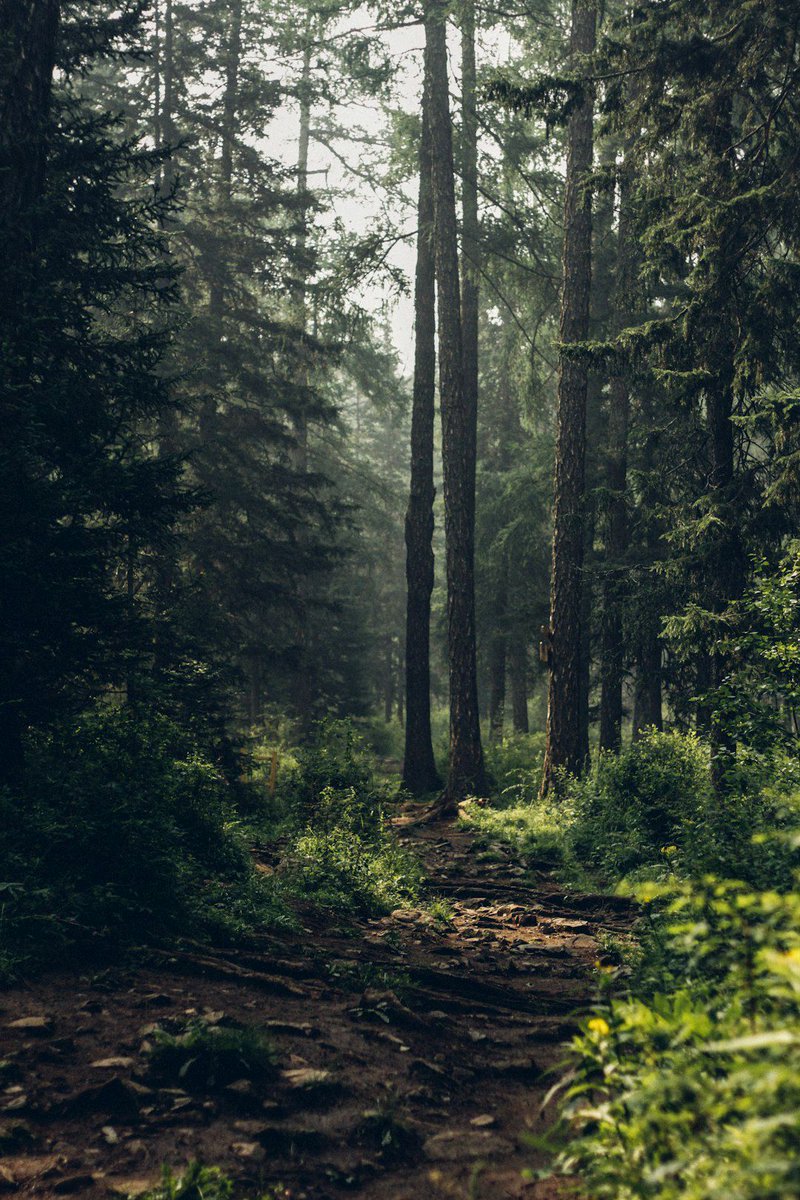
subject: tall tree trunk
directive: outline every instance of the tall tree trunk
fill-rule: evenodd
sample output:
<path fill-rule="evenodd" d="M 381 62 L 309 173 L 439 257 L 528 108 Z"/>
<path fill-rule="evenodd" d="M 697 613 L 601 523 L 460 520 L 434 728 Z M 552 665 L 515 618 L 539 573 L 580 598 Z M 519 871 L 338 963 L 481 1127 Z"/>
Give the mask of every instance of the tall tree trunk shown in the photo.
<path fill-rule="evenodd" d="M 527 734 L 529 730 L 529 724 L 527 694 L 527 647 L 523 638 L 511 636 L 509 640 L 509 655 L 508 668 L 512 699 L 512 718 L 514 732 Z"/>
<path fill-rule="evenodd" d="M 311 72 L 313 52 L 314 15 L 309 11 L 306 20 L 301 76 L 298 90 L 299 104 L 299 124 L 297 166 L 297 192 L 302 204 L 296 246 L 298 253 L 298 277 L 294 297 L 295 321 L 303 336 L 309 328 L 308 281 L 304 260 L 308 244 L 308 211 L 307 200 L 312 99 Z M 294 705 L 298 715 L 301 731 L 308 732 L 312 722 L 315 695 L 311 647 L 311 630 L 307 590 L 302 579 L 298 585 L 296 598 L 297 662 L 293 691 Z M 294 467 L 302 476 L 308 473 L 308 420 L 302 403 L 293 417 L 294 445 L 292 455 Z M 304 388 L 308 386 L 310 374 L 307 362 L 303 361 L 300 367 L 299 381 Z"/>
<path fill-rule="evenodd" d="M 422 102 L 422 132 L 419 156 L 419 185 L 417 255 L 415 286 L 415 351 L 411 430 L 411 474 L 409 499 L 405 523 L 407 595 L 405 652 L 406 704 L 405 748 L 402 781 L 403 787 L 414 795 L 422 795 L 442 786 L 434 760 L 430 718 L 430 613 L 434 576 L 434 557 L 432 543 L 434 524 L 434 436 L 436 372 L 435 265 L 433 241 L 433 197 L 429 118 L 428 75 L 427 70 Z"/>
<path fill-rule="evenodd" d="M 475 21 L 475 0 L 465 0 L 461 12 L 461 118 L 462 221 L 461 290 L 464 407 L 467 415 L 469 468 L 468 497 L 472 504 L 471 521 L 474 527 L 475 482 L 476 476 L 479 348 L 479 284 L 480 252 L 478 196 Z"/>
<path fill-rule="evenodd" d="M 663 725 L 662 708 L 662 668 L 661 664 L 662 652 L 658 616 L 654 613 L 647 613 L 645 621 L 645 625 L 640 634 L 638 647 L 634 689 L 634 704 L 632 737 L 634 741 L 639 741 L 644 730 L 650 728 L 661 729 Z"/>
<path fill-rule="evenodd" d="M 627 575 L 625 561 L 628 549 L 628 517 L 626 496 L 628 435 L 630 408 L 629 372 L 623 368 L 613 374 L 610 385 L 606 485 L 608 500 L 606 519 L 606 560 L 603 587 L 601 664 L 600 749 L 616 752 L 620 749 L 623 711 L 624 649 L 623 616 Z M 631 165 L 628 154 L 621 170 L 614 309 L 614 322 L 617 335 L 630 323 L 631 301 L 634 289 L 634 250 L 630 214 Z"/>
<path fill-rule="evenodd" d="M 384 708 L 384 720 L 387 725 L 391 722 L 394 710 L 395 694 L 395 682 L 394 639 L 391 634 L 385 634 L 384 639 L 384 684 L 383 688 Z"/>
<path fill-rule="evenodd" d="M 588 334 L 591 273 L 591 200 L 586 177 L 592 165 L 594 97 L 592 88 L 587 83 L 583 98 L 570 117 L 568 130 L 564 224 L 564 270 L 561 302 L 558 401 L 550 619 L 550 666 L 546 747 L 542 789 L 543 795 L 555 787 L 560 771 L 578 775 L 586 765 L 581 736 L 581 598 L 584 528 L 587 371 L 584 363 L 571 357 L 563 347 L 585 340 Z M 573 60 L 594 50 L 596 35 L 595 0 L 573 0 L 570 47 Z"/>
<path fill-rule="evenodd" d="M 239 92 L 239 78 L 241 54 L 242 0 L 232 0 L 227 35 L 225 88 L 223 98 L 219 182 L 219 206 L 224 209 L 229 205 L 232 193 L 234 153 Z M 225 298 L 225 283 L 226 263 L 218 261 L 211 281 L 209 305 L 213 325 L 219 328 L 220 338 Z"/>
<path fill-rule="evenodd" d="M 475 450 L 471 419 L 465 401 L 453 157 L 447 69 L 446 8 L 435 0 L 426 8 L 425 25 L 430 94 L 430 118 L 435 224 L 435 252 L 439 321 L 439 363 L 445 515 L 450 703 L 450 739 L 449 772 L 442 803 L 443 813 L 454 812 L 458 801 L 469 794 L 486 794 L 486 784 L 478 709 L 476 663 L 474 572 L 474 472 Z"/>
<path fill-rule="evenodd" d="M 495 743 L 502 741 L 505 720 L 507 640 L 505 625 L 507 604 L 507 564 L 504 559 L 501 569 L 501 575 L 495 595 L 495 609 L 493 615 L 497 625 L 490 639 L 489 652 L 489 740 Z"/>
<path fill-rule="evenodd" d="M 589 755 L 591 673 L 592 667 L 592 615 L 596 591 L 594 574 L 595 562 L 595 551 L 594 547 L 596 514 L 594 500 L 588 497 L 584 515 L 584 538 L 582 568 L 580 612 L 580 663 L 579 694 L 579 755 L 581 763 L 588 763 Z M 599 406 L 600 388 L 598 379 L 596 389 L 590 386 L 589 394 L 594 391 Z"/>
<path fill-rule="evenodd" d="M 739 335 L 732 304 L 737 288 L 738 253 L 742 246 L 741 237 L 728 234 L 714 250 L 716 258 L 716 304 L 709 314 L 708 331 L 704 346 L 710 382 L 705 393 L 709 465 L 709 492 L 718 522 L 713 532 L 714 541 L 707 566 L 707 600 L 709 608 L 716 613 L 723 613 L 730 603 L 740 597 L 745 585 L 746 561 L 739 531 L 733 493 L 735 478 L 734 407 L 735 354 Z M 726 97 L 720 101 L 708 135 L 709 148 L 718 160 L 723 181 L 733 181 L 732 102 Z M 736 753 L 736 742 L 726 729 L 712 720 L 711 735 L 712 780 L 717 790 L 721 790 Z M 712 691 L 723 685 L 729 666 L 727 658 L 718 646 L 712 647 L 710 670 Z"/>

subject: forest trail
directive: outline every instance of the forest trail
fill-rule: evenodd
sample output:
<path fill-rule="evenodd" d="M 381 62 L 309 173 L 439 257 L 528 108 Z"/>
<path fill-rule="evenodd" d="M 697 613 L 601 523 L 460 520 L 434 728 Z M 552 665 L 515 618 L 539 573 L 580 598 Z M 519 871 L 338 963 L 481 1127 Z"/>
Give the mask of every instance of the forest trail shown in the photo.
<path fill-rule="evenodd" d="M 312 913 L 304 918 L 305 932 L 265 938 L 257 950 L 191 948 L 178 953 L 150 954 L 145 966 L 78 977 L 60 973 L 0 995 L 0 1193 L 38 1197 L 136 1195 L 157 1183 L 164 1161 L 179 1170 L 193 1159 L 221 1166 L 251 1195 L 286 1200 L 329 1200 L 350 1195 L 367 1200 L 436 1200 L 440 1197 L 543 1200 L 558 1194 L 553 1184 L 525 1182 L 520 1171 L 535 1161 L 525 1133 L 541 1133 L 550 1117 L 540 1109 L 577 1011 L 592 998 L 591 966 L 601 954 L 602 934 L 629 929 L 633 913 L 620 898 L 565 893 L 545 871 L 530 873 L 497 846 L 490 860 L 468 832 L 447 826 L 417 827 L 398 820 L 398 834 L 427 864 L 431 892 L 449 900 L 455 915 L 447 927 L 415 909 L 360 924 L 355 938 L 322 927 Z M 226 1084 L 194 1081 L 195 1065 L 174 1081 L 153 1080 L 146 1047 L 156 1024 L 171 1032 L 199 1017 L 211 1026 L 265 1025 L 278 1053 L 274 1071 L 242 1071 Z"/>

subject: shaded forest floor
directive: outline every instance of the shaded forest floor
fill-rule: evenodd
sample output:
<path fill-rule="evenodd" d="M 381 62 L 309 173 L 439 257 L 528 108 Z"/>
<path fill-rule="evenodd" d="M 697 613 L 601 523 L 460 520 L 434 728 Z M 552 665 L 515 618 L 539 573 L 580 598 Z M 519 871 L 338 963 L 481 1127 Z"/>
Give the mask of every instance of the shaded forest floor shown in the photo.
<path fill-rule="evenodd" d="M 264 937 L 258 947 L 149 952 L 135 968 L 48 976 L 0 995 L 0 1191 L 37 1197 L 137 1195 L 158 1183 L 163 1162 L 179 1171 L 193 1159 L 223 1167 L 246 1195 L 315 1200 L 354 1195 L 367 1200 L 419 1200 L 442 1197 L 543 1200 L 556 1194 L 553 1184 L 525 1182 L 520 1172 L 537 1161 L 525 1135 L 541 1133 L 552 1116 L 540 1108 L 577 1013 L 592 997 L 591 966 L 603 953 L 604 936 L 628 930 L 633 916 L 627 902 L 615 897 L 565 894 L 549 872 L 525 867 L 498 846 L 491 860 L 477 851 L 470 832 L 446 826 L 407 826 L 401 816 L 397 833 L 425 862 L 431 892 L 449 902 L 449 919 L 437 921 L 428 912 L 405 910 L 359 924 L 349 936 L 322 924 L 318 912 L 300 914 L 306 932 Z M 174 1078 L 154 1076 L 151 1048 L 162 1030 L 174 1034 L 197 1022 L 225 1030 L 265 1027 L 275 1053 L 274 1067 L 254 1069 L 242 1053 L 240 1065 L 203 1068 L 202 1050 L 187 1056 Z"/>

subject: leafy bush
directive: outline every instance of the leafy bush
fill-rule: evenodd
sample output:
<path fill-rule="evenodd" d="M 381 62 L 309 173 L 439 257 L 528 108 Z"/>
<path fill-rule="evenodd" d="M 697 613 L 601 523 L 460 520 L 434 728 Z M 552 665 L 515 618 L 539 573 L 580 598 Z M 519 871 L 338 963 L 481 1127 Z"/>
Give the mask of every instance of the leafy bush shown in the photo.
<path fill-rule="evenodd" d="M 366 916 L 379 915 L 416 899 L 419 893 L 423 873 L 418 860 L 395 843 L 388 835 L 367 839 L 345 826 L 334 826 L 324 830 L 308 830 L 297 839 L 290 853 L 288 867 L 292 886 L 305 897 L 343 914 Z"/>
<path fill-rule="evenodd" d="M 700 884 L 678 886 L 665 916 L 659 920 L 632 997 L 611 999 L 588 1020 L 572 1045 L 573 1071 L 568 1081 L 564 1118 L 572 1139 L 558 1161 L 558 1170 L 581 1179 L 582 1186 L 597 1200 L 774 1200 L 800 1195 L 800 928 L 800 893 L 752 892 L 742 883 L 725 883 L 709 877 Z"/>
<path fill-rule="evenodd" d="M 315 824 L 323 809 L 331 809 L 331 796 L 354 797 L 361 814 L 360 820 L 376 828 L 380 825 L 384 800 L 375 783 L 370 757 L 354 725 L 349 721 L 329 719 L 318 723 L 312 742 L 296 752 L 296 767 L 286 772 L 279 785 L 281 800 L 300 824 Z M 353 806 L 353 801 L 343 800 L 343 804 Z"/>
<path fill-rule="evenodd" d="M 253 872 L 236 824 L 225 781 L 199 754 L 188 736 L 163 717 L 115 710 L 89 713 L 75 723 L 31 739 L 24 777 L 16 789 L 0 791 L 0 826 L 5 831 L 0 850 L 0 936 L 8 970 L 12 960 L 40 957 L 82 941 L 89 946 L 200 923 L 214 912 L 203 909 L 210 890 L 221 886 L 247 888 Z"/>
<path fill-rule="evenodd" d="M 312 744 L 297 753 L 297 767 L 282 781 L 282 795 L 295 814 L 296 832 L 288 844 L 280 879 L 289 892 L 349 916 L 379 914 L 417 897 L 422 874 L 416 858 L 402 850 L 386 831 L 385 819 L 386 797 L 375 781 L 370 757 L 354 726 L 347 721 L 321 721 Z"/>
<path fill-rule="evenodd" d="M 526 859 L 555 864 L 563 863 L 565 847 L 565 813 L 563 805 L 549 800 L 541 801 L 537 799 L 506 807 L 482 804 L 471 800 L 460 809 L 460 820 L 475 831 L 483 844 L 506 843 Z"/>
<path fill-rule="evenodd" d="M 644 865 L 663 861 L 662 849 L 681 840 L 682 834 L 711 802 L 707 750 L 693 735 L 652 731 L 618 755 L 600 754 L 585 779 L 571 782 L 568 794 L 571 820 L 568 838 L 572 851 L 579 862 L 613 879 Z"/>

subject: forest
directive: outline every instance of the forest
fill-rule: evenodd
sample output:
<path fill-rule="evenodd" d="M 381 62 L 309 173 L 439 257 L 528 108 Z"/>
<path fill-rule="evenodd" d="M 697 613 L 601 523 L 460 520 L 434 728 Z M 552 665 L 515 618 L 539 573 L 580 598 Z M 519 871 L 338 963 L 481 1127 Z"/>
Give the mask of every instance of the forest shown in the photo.
<path fill-rule="evenodd" d="M 156 0 L 0 0 L 0 1194 L 200 1200 L 798 1200 L 800 1173 L 800 9 L 797 0 Z"/>

